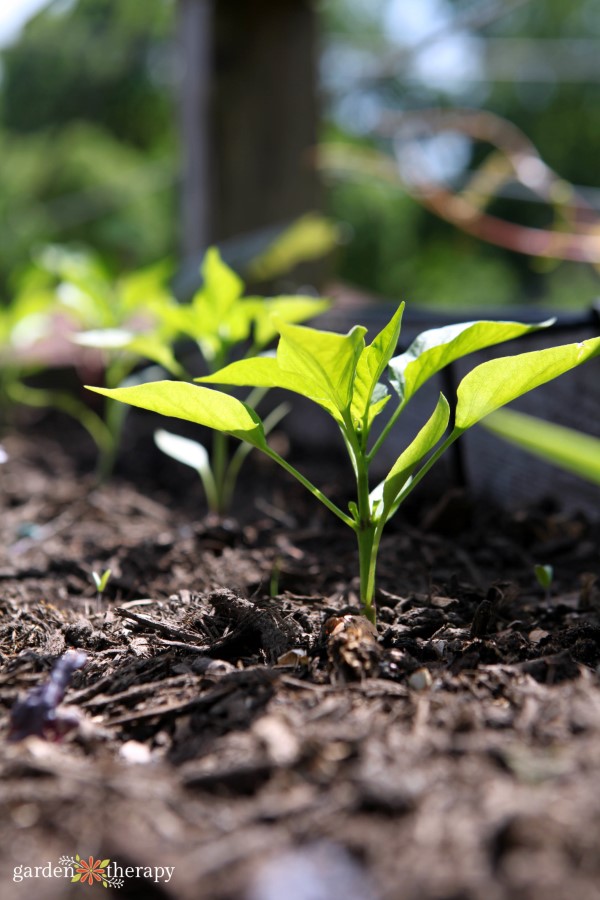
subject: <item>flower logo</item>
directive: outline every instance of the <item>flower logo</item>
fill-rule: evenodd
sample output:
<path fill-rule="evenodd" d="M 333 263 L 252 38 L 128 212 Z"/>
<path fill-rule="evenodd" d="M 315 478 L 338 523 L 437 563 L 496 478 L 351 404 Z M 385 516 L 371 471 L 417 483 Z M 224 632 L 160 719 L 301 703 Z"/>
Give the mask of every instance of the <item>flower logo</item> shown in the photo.
<path fill-rule="evenodd" d="M 76 873 L 71 880 L 74 883 L 79 881 L 83 884 L 87 882 L 92 885 L 94 880 L 98 882 L 105 880 L 105 868 L 110 863 L 110 859 L 102 860 L 94 860 L 93 856 L 90 856 L 87 862 L 80 860 L 78 854 L 76 858 L 79 864 L 75 871 Z"/>
<path fill-rule="evenodd" d="M 96 860 L 93 856 L 89 856 L 87 861 L 82 859 L 78 853 L 74 857 L 70 856 L 62 856 L 58 862 L 62 865 L 71 867 L 75 873 L 71 878 L 71 882 L 92 885 L 96 882 L 100 882 L 104 888 L 118 888 L 122 887 L 124 882 L 122 878 L 110 874 L 107 870 L 111 863 L 110 859 Z"/>

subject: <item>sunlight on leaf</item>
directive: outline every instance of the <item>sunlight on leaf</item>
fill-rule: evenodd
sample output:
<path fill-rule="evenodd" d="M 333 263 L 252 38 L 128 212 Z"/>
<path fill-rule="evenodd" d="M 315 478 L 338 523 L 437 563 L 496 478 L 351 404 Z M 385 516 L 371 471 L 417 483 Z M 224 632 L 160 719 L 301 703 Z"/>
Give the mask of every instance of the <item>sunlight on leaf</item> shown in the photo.
<path fill-rule="evenodd" d="M 281 370 L 291 373 L 301 380 L 308 377 L 327 400 L 342 414 L 348 409 L 351 402 L 354 375 L 357 362 L 364 347 L 364 336 L 366 329 L 361 326 L 356 326 L 346 335 L 278 322 L 278 326 L 281 336 L 277 352 L 277 360 Z"/>
<path fill-rule="evenodd" d="M 90 390 L 121 402 L 158 413 L 192 422 L 231 434 L 260 448 L 264 448 L 266 444 L 262 423 L 256 413 L 236 398 L 216 390 L 205 388 L 182 382 L 158 381 L 131 387 L 108 389 L 88 386 Z"/>
<path fill-rule="evenodd" d="M 455 324 L 423 332 L 412 343 L 406 352 L 391 360 L 389 368 L 390 381 L 402 400 L 406 403 L 428 379 L 455 360 L 474 352 L 505 341 L 516 338 L 533 331 L 550 326 L 555 321 L 553 319 L 533 325 L 512 322 L 483 321 Z"/>
<path fill-rule="evenodd" d="M 403 302 L 398 308 L 389 322 L 367 347 L 361 353 L 356 368 L 356 374 L 353 387 L 352 404 L 351 408 L 353 421 L 363 424 L 366 416 L 375 390 L 391 358 L 397 347 L 401 328 L 402 317 L 405 305 Z M 381 399 L 381 394 L 374 402 L 379 403 Z"/>
<path fill-rule="evenodd" d="M 492 360 L 475 367 L 460 383 L 457 393 L 456 427 L 461 431 L 471 427 L 490 413 L 520 396 L 574 368 L 600 354 L 600 337 L 581 342 Z"/>

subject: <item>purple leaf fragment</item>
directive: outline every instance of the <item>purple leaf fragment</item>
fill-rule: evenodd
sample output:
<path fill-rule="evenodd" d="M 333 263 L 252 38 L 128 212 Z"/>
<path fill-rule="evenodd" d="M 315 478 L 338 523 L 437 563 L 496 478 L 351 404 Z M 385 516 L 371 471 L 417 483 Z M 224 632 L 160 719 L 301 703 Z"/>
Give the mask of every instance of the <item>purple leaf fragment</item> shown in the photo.
<path fill-rule="evenodd" d="M 57 741 L 67 732 L 78 725 L 78 717 L 72 712 L 62 712 L 58 709 L 74 672 L 84 666 L 87 660 L 87 655 L 79 651 L 69 651 L 58 659 L 46 682 L 33 688 L 21 699 L 14 704 L 11 712 L 9 740 L 18 741 L 32 735 Z"/>

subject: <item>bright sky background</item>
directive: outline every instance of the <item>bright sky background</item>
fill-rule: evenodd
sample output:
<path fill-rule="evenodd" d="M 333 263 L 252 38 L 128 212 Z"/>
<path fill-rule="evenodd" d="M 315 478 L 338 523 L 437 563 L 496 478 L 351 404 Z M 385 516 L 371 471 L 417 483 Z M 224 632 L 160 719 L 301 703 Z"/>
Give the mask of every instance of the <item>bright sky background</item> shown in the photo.
<path fill-rule="evenodd" d="M 9 43 L 18 35 L 19 31 L 28 19 L 47 4 L 50 0 L 0 0 L 0 46 L 4 46 Z"/>

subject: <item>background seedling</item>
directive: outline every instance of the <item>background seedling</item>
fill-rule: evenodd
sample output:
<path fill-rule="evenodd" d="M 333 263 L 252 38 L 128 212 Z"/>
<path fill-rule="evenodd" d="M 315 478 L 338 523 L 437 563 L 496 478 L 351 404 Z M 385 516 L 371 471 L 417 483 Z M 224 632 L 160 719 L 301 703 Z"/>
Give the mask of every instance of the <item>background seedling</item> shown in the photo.
<path fill-rule="evenodd" d="M 547 565 L 537 564 L 534 567 L 534 574 L 539 584 L 545 592 L 546 599 L 549 597 L 554 575 L 553 566 L 546 564 Z"/>
<path fill-rule="evenodd" d="M 97 571 L 92 571 L 91 576 L 93 582 L 96 588 L 97 593 L 96 598 L 97 612 L 100 612 L 102 597 L 107 586 L 112 573 L 111 574 L 111 569 L 106 569 L 100 575 Z"/>
<path fill-rule="evenodd" d="M 364 344 L 366 329 L 358 325 L 342 335 L 274 320 L 280 336 L 276 356 L 263 355 L 240 360 L 198 381 L 228 385 L 287 389 L 313 400 L 334 419 L 342 436 L 354 473 L 356 495 L 346 513 L 267 443 L 264 425 L 255 410 L 230 395 L 208 388 L 168 381 L 99 392 L 129 404 L 210 427 L 233 436 L 261 450 L 294 477 L 356 534 L 359 555 L 360 597 L 364 613 L 375 620 L 375 580 L 378 551 L 384 526 L 444 452 L 465 432 L 495 410 L 600 353 L 600 338 L 488 361 L 471 370 L 458 385 L 455 418 L 449 433 L 450 405 L 442 393 L 431 416 L 415 438 L 409 442 L 381 483 L 371 489 L 368 476 L 371 464 L 407 404 L 426 381 L 451 362 L 470 353 L 519 336 L 550 323 L 534 326 L 513 322 L 473 322 L 429 330 L 418 336 L 405 353 L 394 357 L 399 338 L 404 303 L 369 345 Z M 390 404 L 394 395 L 396 404 L 376 441 L 370 441 L 373 422 Z M 382 380 L 386 374 L 390 389 Z"/>
<path fill-rule="evenodd" d="M 270 298 L 244 295 L 244 284 L 237 274 L 224 263 L 216 249 L 207 252 L 201 268 L 203 284 L 188 303 L 177 303 L 159 279 L 164 277 L 164 268 L 156 267 L 123 280 L 112 292 L 117 294 L 114 306 L 120 312 L 109 327 L 82 332 L 75 337 L 76 343 L 102 350 L 105 356 L 105 384 L 107 388 L 132 385 L 145 377 L 143 372 L 132 377 L 133 368 L 144 358 L 151 361 L 182 380 L 191 380 L 191 376 L 175 357 L 174 347 L 179 340 L 192 340 L 197 344 L 208 373 L 213 372 L 230 362 L 234 355 L 254 355 L 270 343 L 277 334 L 271 320 L 274 314 L 289 322 L 299 322 L 323 312 L 330 305 L 326 300 L 305 296 L 282 296 Z M 210 510 L 222 516 L 230 508 L 239 471 L 251 447 L 243 446 L 230 454 L 227 435 L 219 432 L 214 433 L 211 448 L 163 430 L 156 432 L 155 441 L 161 452 L 199 471 Z M 106 320 L 107 286 L 102 282 L 100 291 L 97 272 L 82 274 L 78 268 L 62 286 L 62 291 L 80 309 L 85 302 Z M 110 452 L 104 455 L 101 467 L 105 476 L 112 469 L 122 427 L 124 406 L 108 401 L 104 420 L 112 439 Z M 153 324 L 151 330 L 140 333 L 119 323 L 124 319 L 140 312 L 140 305 Z M 287 406 L 282 404 L 265 419 L 267 434 L 287 412 Z M 251 392 L 244 400 L 249 407 L 256 407 L 266 392 L 262 387 Z"/>
<path fill-rule="evenodd" d="M 578 476 L 592 483 L 600 485 L 600 438 L 509 409 L 494 412 L 483 424 L 492 433 L 538 457 Z"/>

